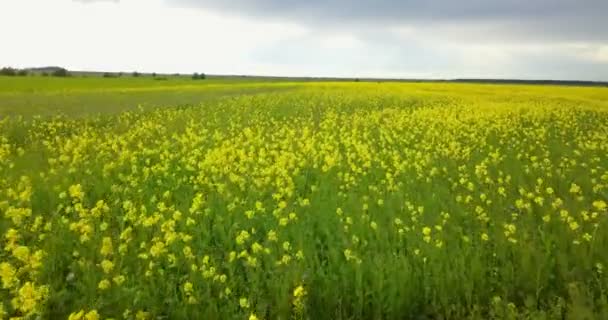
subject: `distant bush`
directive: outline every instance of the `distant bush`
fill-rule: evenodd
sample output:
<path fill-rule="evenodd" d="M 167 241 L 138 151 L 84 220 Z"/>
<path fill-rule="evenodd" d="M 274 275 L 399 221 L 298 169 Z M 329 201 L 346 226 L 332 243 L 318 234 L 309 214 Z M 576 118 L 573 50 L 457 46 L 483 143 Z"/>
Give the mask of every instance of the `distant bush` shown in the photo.
<path fill-rule="evenodd" d="M 108 72 L 105 72 L 103 75 L 104 78 L 113 78 L 117 76 L 113 74 Z"/>
<path fill-rule="evenodd" d="M 155 72 L 151 74 L 152 77 L 156 77 L 157 75 Z"/>
<path fill-rule="evenodd" d="M 57 70 L 53 71 L 51 75 L 55 77 L 66 77 L 71 76 L 67 69 L 63 68 L 58 68 Z"/>
<path fill-rule="evenodd" d="M 16 76 L 17 74 L 17 69 L 16 69 L 9 67 L 5 67 L 1 69 L 0 70 L 0 75 L 9 76 Z"/>
<path fill-rule="evenodd" d="M 22 69 L 18 71 L 17 75 L 20 76 L 26 76 L 30 73 L 27 70 L 23 69 Z"/>
<path fill-rule="evenodd" d="M 194 73 L 192 77 L 192 79 L 197 80 L 201 80 L 206 79 L 206 75 L 204 73 L 198 74 L 199 73 Z"/>
<path fill-rule="evenodd" d="M 137 72 L 133 72 L 132 75 L 134 77 L 139 77 L 140 75 L 141 74 Z"/>

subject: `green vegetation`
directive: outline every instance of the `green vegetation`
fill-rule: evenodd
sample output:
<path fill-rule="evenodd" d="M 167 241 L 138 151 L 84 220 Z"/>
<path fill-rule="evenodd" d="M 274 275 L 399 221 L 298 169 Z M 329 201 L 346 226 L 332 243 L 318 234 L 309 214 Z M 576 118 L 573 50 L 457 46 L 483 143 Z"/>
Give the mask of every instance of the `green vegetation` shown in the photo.
<path fill-rule="evenodd" d="M 26 75 L 28 74 L 23 74 L 22 71 L 12 68 L 8 67 L 4 67 L 0 69 L 0 76 L 21 76 Z"/>
<path fill-rule="evenodd" d="M 198 74 L 200 73 L 194 73 L 192 77 L 193 80 L 202 80 L 206 79 L 206 75 L 204 73 Z"/>
<path fill-rule="evenodd" d="M 607 89 L 545 86 L 402 83 L 302 83 L 211 80 L 197 82 L 185 77 L 162 80 L 131 78 L 0 78 L 0 112 L 7 117 L 0 121 L 0 260 L 0 316 L 60 319 L 478 319 L 603 319 L 608 317 L 608 225 L 608 93 Z"/>
<path fill-rule="evenodd" d="M 55 70 L 51 73 L 52 76 L 57 77 L 66 77 L 71 76 L 67 69 L 61 68 L 59 68 Z"/>
<path fill-rule="evenodd" d="M 129 110 L 135 110 L 139 105 L 146 108 L 190 105 L 223 97 L 264 92 L 286 90 L 294 85 L 287 83 L 259 82 L 239 80 L 209 80 L 202 82 L 195 82 L 185 77 L 172 77 L 164 81 L 155 81 L 151 78 L 143 77 L 134 78 L 130 77 L 111 78 L 89 77 L 85 78 L 79 77 L 60 78 L 44 77 L 15 78 L 10 77 L 0 77 L 0 116 L 17 115 L 32 117 L 37 115 L 48 116 L 62 115 L 77 116 L 96 114 L 113 114 Z"/>

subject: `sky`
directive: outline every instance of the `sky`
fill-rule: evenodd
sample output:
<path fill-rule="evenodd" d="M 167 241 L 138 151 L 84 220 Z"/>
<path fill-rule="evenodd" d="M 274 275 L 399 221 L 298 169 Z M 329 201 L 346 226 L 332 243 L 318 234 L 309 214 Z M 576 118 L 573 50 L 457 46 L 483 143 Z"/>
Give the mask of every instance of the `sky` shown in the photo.
<path fill-rule="evenodd" d="M 0 42 L 0 66 L 18 67 L 61 66 L 73 70 L 118 71 L 131 72 L 232 74 L 292 76 L 403 78 L 500 78 L 608 81 L 608 0 L 275 0 L 0 0 Z"/>

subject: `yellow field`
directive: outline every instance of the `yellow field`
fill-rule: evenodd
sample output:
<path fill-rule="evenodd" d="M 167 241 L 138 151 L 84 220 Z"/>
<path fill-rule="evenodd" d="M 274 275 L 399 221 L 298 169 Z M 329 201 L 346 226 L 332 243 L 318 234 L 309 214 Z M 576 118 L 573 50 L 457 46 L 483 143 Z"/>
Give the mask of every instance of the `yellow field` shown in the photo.
<path fill-rule="evenodd" d="M 0 120 L 0 280 L 0 319 L 13 317 L 55 319 L 470 319 L 602 319 L 608 317 L 608 250 L 608 89 L 599 88 L 441 84 L 352 83 L 259 84 L 266 90 L 215 99 L 199 105 L 130 110 L 110 115 L 80 114 L 76 117 L 11 117 Z"/>

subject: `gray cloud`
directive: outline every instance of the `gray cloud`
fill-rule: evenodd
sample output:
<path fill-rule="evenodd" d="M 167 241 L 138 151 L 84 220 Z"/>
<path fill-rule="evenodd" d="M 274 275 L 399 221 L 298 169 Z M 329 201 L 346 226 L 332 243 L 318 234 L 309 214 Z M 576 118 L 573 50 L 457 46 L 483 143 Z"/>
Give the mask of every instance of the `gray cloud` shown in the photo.
<path fill-rule="evenodd" d="M 342 74 L 353 73 L 353 66 L 360 66 L 373 74 L 426 75 L 430 77 L 498 77 L 608 80 L 608 0 L 164 0 L 168 6 L 195 8 L 214 11 L 227 15 L 243 16 L 264 21 L 286 22 L 306 26 L 310 32 L 298 39 L 291 39 L 256 49 L 253 56 L 256 61 L 293 66 L 304 66 L 308 71 L 316 68 Z M 318 41 L 332 41 L 331 34 L 345 34 L 355 38 L 360 45 L 358 48 L 324 48 Z"/>
<path fill-rule="evenodd" d="M 462 0 L 458 1 L 450 0 L 231 0 L 164 0 L 168 5 L 186 7 L 198 7 L 236 15 L 243 15 L 266 19 L 284 20 L 301 24 L 334 28 L 350 28 L 354 26 L 366 27 L 411 26 L 422 29 L 434 28 L 467 27 L 462 30 L 465 36 L 468 31 L 486 38 L 492 36 L 520 39 L 546 39 L 554 41 L 608 41 L 608 0 Z"/>
<path fill-rule="evenodd" d="M 351 46 L 331 45 L 332 35 L 324 35 L 319 32 L 299 36 L 256 48 L 251 55 L 251 59 L 256 62 L 284 67 L 300 68 L 295 73 L 305 75 L 379 77 L 428 78 L 509 78 L 532 79 L 594 80 L 603 81 L 608 79 L 608 55 L 602 60 L 597 55 L 601 46 L 573 46 L 557 44 L 531 45 L 496 45 L 474 44 L 469 45 L 449 44 L 412 38 L 406 39 L 389 34 L 381 35 L 375 38 L 365 37 Z"/>

